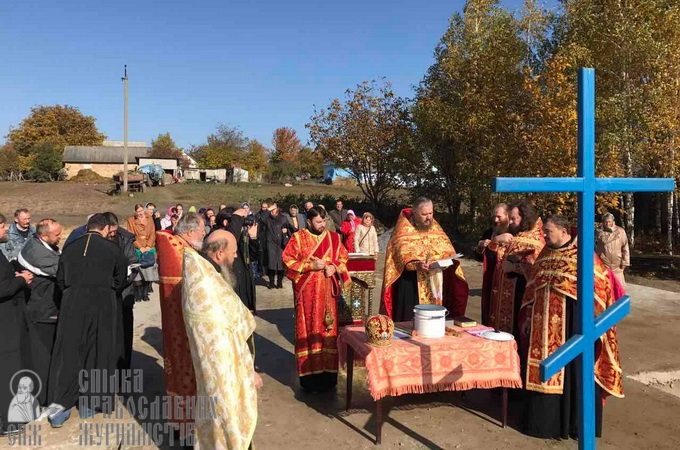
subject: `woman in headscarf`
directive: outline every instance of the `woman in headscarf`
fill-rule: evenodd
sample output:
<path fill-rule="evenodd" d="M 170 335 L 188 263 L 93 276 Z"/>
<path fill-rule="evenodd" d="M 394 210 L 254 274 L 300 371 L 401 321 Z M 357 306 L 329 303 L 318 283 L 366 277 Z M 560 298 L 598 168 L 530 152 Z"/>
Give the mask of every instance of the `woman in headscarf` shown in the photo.
<path fill-rule="evenodd" d="M 171 224 L 166 228 L 165 227 L 164 231 L 169 231 L 172 233 L 174 233 L 174 229 L 176 225 L 179 220 L 179 216 L 177 214 L 173 214 L 172 216 L 171 214 L 170 220 Z"/>
<path fill-rule="evenodd" d="M 149 292 L 152 292 L 152 282 L 159 281 L 156 260 L 155 237 L 156 239 L 155 226 L 152 218 L 141 204 L 135 204 L 135 215 L 127 219 L 127 230 L 135 235 L 135 240 L 134 244 L 138 258 L 141 264 L 140 271 L 134 281 L 135 285 L 135 293 L 136 301 L 149 301 Z"/>
<path fill-rule="evenodd" d="M 374 224 L 374 216 L 369 212 L 365 212 L 362 217 L 362 223 L 356 227 L 354 238 L 354 251 L 366 253 L 370 255 L 376 255 L 379 251 L 379 247 L 377 233 Z"/>
<path fill-rule="evenodd" d="M 348 210 L 346 218 L 343 222 L 341 227 L 341 231 L 343 238 L 343 243 L 348 251 L 351 253 L 355 252 L 354 245 L 354 238 L 357 225 L 361 225 L 361 220 L 357 218 L 353 210 Z"/>
<path fill-rule="evenodd" d="M 289 214 L 284 214 L 286 217 L 290 226 L 290 234 L 306 228 L 306 216 L 299 212 L 298 206 L 293 204 L 289 208 Z"/>

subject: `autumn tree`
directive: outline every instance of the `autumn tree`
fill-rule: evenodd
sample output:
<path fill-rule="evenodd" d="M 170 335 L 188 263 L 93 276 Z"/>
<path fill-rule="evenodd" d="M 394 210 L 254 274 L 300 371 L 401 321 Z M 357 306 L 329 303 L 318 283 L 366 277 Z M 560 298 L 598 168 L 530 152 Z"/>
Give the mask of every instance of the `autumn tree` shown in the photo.
<path fill-rule="evenodd" d="M 293 163 L 295 163 L 297 159 L 298 153 L 302 147 L 300 140 L 297 135 L 297 132 L 293 129 L 286 127 L 280 127 L 274 131 L 272 140 L 273 154 L 277 154 L 280 159 Z"/>
<path fill-rule="evenodd" d="M 295 130 L 287 127 L 280 127 L 273 132 L 272 142 L 273 150 L 270 160 L 270 173 L 273 179 L 285 179 L 293 177 L 300 174 L 300 168 L 298 160 L 298 156 L 302 146 Z"/>
<path fill-rule="evenodd" d="M 668 107 L 678 100 L 666 94 L 674 92 L 672 86 L 678 80 L 677 55 L 678 3 L 661 0 L 644 0 L 633 2 L 614 0 L 563 0 L 564 12 L 556 35 L 560 48 L 578 48 L 581 56 L 576 65 L 597 68 L 597 153 L 617 160 L 623 174 L 628 177 L 661 175 L 674 166 L 668 158 L 674 145 L 671 140 L 663 137 L 664 122 L 669 124 Z M 633 194 L 623 193 L 624 224 L 632 247 L 635 242 L 635 207 Z M 655 165 L 665 170 L 656 170 Z"/>
<path fill-rule="evenodd" d="M 647 120 L 646 147 L 638 159 L 639 164 L 647 169 L 646 176 L 679 178 L 680 154 L 678 147 L 680 143 L 680 72 L 680 3 L 655 2 L 657 6 L 652 14 L 648 16 L 649 24 L 653 32 L 652 37 L 656 44 L 656 57 L 650 60 L 650 72 L 654 75 L 648 80 L 646 93 L 648 99 L 644 113 Z M 680 215 L 678 209 L 678 199 L 677 192 L 659 194 L 655 196 L 656 203 L 655 230 L 665 253 L 673 254 L 673 248 L 680 229 Z"/>
<path fill-rule="evenodd" d="M 220 124 L 215 132 L 209 135 L 205 144 L 193 147 L 191 154 L 201 167 L 210 169 L 223 168 L 230 168 L 232 164 L 238 164 L 243 167 L 246 161 L 248 154 L 248 145 L 249 141 L 238 128 Z"/>
<path fill-rule="evenodd" d="M 423 168 L 417 191 L 428 194 L 447 207 L 454 219 L 454 228 L 472 231 L 498 198 L 492 195 L 490 183 L 495 176 L 511 176 L 519 174 L 526 159 L 522 152 L 521 141 L 524 111 L 531 107 L 531 100 L 524 86 L 526 71 L 530 62 L 531 48 L 523 38 L 523 29 L 520 20 L 491 0 L 470 0 L 465 4 L 464 13 L 451 16 L 449 27 L 435 50 L 435 62 L 428 70 L 416 93 L 413 117 L 416 126 L 417 146 L 422 152 Z"/>
<path fill-rule="evenodd" d="M 106 136 L 97 129 L 94 117 L 83 115 L 78 108 L 66 105 L 56 105 L 52 106 L 36 106 L 31 109 L 31 114 L 21 122 L 18 127 L 10 129 L 7 140 L 20 155 L 27 156 L 32 146 L 42 143 L 50 143 L 62 152 L 66 145 L 101 145 Z"/>
<path fill-rule="evenodd" d="M 242 165 L 242 168 L 249 171 L 253 180 L 256 175 L 260 175 L 266 172 L 268 164 L 268 151 L 266 147 L 257 140 L 251 140 L 248 144 L 247 153 Z"/>
<path fill-rule="evenodd" d="M 10 144 L 6 144 L 0 147 L 0 179 L 6 179 L 10 181 L 13 181 L 21 179 L 21 168 L 19 156 L 12 146 Z"/>
<path fill-rule="evenodd" d="M 345 92 L 347 98 L 342 102 L 336 98 L 325 108 L 316 111 L 307 125 L 311 140 L 322 157 L 347 170 L 357 182 L 366 197 L 373 205 L 377 206 L 386 201 L 391 192 L 403 185 L 404 181 L 400 174 L 409 166 L 409 160 L 414 154 L 408 146 L 410 129 L 407 101 L 395 95 L 390 84 L 383 79 L 379 81 L 366 81 Z"/>

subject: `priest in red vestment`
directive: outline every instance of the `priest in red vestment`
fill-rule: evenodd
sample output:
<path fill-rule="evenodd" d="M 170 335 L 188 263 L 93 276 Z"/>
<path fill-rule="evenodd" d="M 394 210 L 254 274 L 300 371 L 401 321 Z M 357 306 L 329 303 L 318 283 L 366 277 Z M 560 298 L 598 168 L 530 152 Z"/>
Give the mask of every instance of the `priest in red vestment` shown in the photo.
<path fill-rule="evenodd" d="M 533 265 L 522 304 L 520 324 L 522 328 L 520 350 L 526 369 L 526 396 L 524 430 L 527 434 L 542 438 L 567 438 L 578 433 L 576 420 L 578 371 L 572 362 L 546 382 L 541 382 L 539 373 L 540 363 L 562 346 L 574 333 L 575 316 L 577 296 L 577 240 L 570 235 L 568 223 L 560 216 L 553 216 L 545 220 L 544 230 L 546 244 Z M 608 395 L 623 398 L 622 373 L 616 331 L 614 326 L 596 341 L 595 374 L 597 400 L 596 405 L 596 435 L 601 436 L 603 398 Z M 594 311 L 596 317 L 616 301 L 606 266 L 593 254 L 595 274 Z"/>
<path fill-rule="evenodd" d="M 482 324 L 489 326 L 490 322 L 489 317 L 493 279 L 497 262 L 503 257 L 505 247 L 499 240 L 499 236 L 507 233 L 508 224 L 508 207 L 504 202 L 496 205 L 493 212 L 494 226 L 485 232 L 478 244 L 476 252 L 482 255 L 483 263 L 483 275 L 481 299 L 481 308 Z"/>
<path fill-rule="evenodd" d="M 396 322 L 412 320 L 414 316 L 413 307 L 418 304 L 434 304 L 446 306 L 451 317 L 461 316 L 465 314 L 469 292 L 469 288 L 458 260 L 452 259 L 450 267 L 436 268 L 434 262 L 454 258 L 456 252 L 450 240 L 433 216 L 433 204 L 431 200 L 421 197 L 414 202 L 413 207 L 402 210 L 386 250 L 386 255 L 380 311 L 389 316 Z"/>
<path fill-rule="evenodd" d="M 337 306 L 339 297 L 344 287 L 351 282 L 347 268 L 348 254 L 338 234 L 325 229 L 326 211 L 313 208 L 307 212 L 307 228 L 293 234 L 282 255 L 283 262 L 287 269 L 286 274 L 293 284 L 296 317 L 295 338 L 295 351 L 301 387 L 308 392 L 321 392 L 333 389 L 337 383 L 338 359 L 337 346 L 338 324 Z"/>
<path fill-rule="evenodd" d="M 518 315 L 531 267 L 545 244 L 542 227 L 542 222 L 532 205 L 525 202 L 518 202 L 509 206 L 509 232 L 496 237 L 490 245 L 497 251 L 498 257 L 494 271 L 489 312 L 489 325 L 514 335 L 518 341 L 519 336 Z"/>
<path fill-rule="evenodd" d="M 177 401 L 180 407 L 172 408 L 168 419 L 181 433 L 191 431 L 195 419 L 186 400 L 196 396 L 196 384 L 193 364 L 182 312 L 182 294 L 183 256 L 185 248 L 201 249 L 205 228 L 203 219 L 195 213 L 187 213 L 178 222 L 175 228 L 176 236 L 168 231 L 158 231 L 156 237 L 156 244 L 158 260 L 164 360 L 164 367 L 167 395 L 173 398 L 173 402 Z"/>

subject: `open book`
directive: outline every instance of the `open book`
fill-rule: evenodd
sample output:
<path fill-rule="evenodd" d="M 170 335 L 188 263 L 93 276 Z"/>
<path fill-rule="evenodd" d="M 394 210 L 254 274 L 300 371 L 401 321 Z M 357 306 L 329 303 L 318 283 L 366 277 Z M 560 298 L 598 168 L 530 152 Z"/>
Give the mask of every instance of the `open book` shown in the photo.
<path fill-rule="evenodd" d="M 451 258 L 446 258 L 448 259 L 444 259 L 436 261 L 430 264 L 429 269 L 432 270 L 436 270 L 438 269 L 443 270 L 453 265 L 453 259 Z"/>

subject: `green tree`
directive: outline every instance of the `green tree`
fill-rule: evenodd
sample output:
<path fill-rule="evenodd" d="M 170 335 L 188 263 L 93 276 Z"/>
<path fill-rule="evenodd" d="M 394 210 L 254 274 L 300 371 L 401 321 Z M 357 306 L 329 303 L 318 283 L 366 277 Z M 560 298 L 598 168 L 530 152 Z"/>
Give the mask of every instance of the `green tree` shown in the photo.
<path fill-rule="evenodd" d="M 248 145 L 249 141 L 238 128 L 220 124 L 217 128 L 216 132 L 209 135 L 205 144 L 194 147 L 191 152 L 192 157 L 197 161 L 200 167 L 212 169 L 219 168 L 230 168 L 232 164 L 238 164 L 244 167 L 248 152 Z"/>
<path fill-rule="evenodd" d="M 66 105 L 55 105 L 53 106 L 36 106 L 31 109 L 31 114 L 21 122 L 17 128 L 11 128 L 7 137 L 8 141 L 20 155 L 26 156 L 32 146 L 41 143 L 50 143 L 61 152 L 66 145 L 101 145 L 106 136 L 97 129 L 94 117 L 83 115 L 78 108 Z"/>
<path fill-rule="evenodd" d="M 325 108 L 315 111 L 310 122 L 306 126 L 310 132 L 311 142 L 315 144 L 317 152 L 324 158 L 349 171 L 357 182 L 367 199 L 376 206 L 386 201 L 390 193 L 402 186 L 404 181 L 402 174 L 411 164 L 413 153 L 408 145 L 410 126 L 407 101 L 395 95 L 390 84 L 384 80 L 364 82 L 346 91 L 346 99 L 343 104 L 337 97 Z"/>
<path fill-rule="evenodd" d="M 33 158 L 30 169 L 27 172 L 27 177 L 32 180 L 41 182 L 54 181 L 59 180 L 59 173 L 63 167 L 62 156 L 64 150 L 51 143 L 43 142 L 34 145 L 30 150 L 29 153 Z"/>
<path fill-rule="evenodd" d="M 320 152 L 314 151 L 311 147 L 303 146 L 298 153 L 298 162 L 301 174 L 310 174 L 312 178 L 317 178 L 323 176 L 323 157 Z"/>
<path fill-rule="evenodd" d="M 148 156 L 156 158 L 181 158 L 183 154 L 182 149 L 178 147 L 168 131 L 166 133 L 157 135 L 159 136 L 151 142 L 151 147 Z"/>

